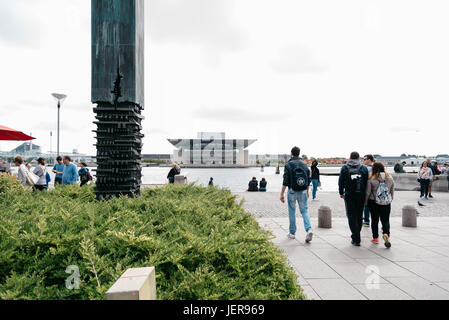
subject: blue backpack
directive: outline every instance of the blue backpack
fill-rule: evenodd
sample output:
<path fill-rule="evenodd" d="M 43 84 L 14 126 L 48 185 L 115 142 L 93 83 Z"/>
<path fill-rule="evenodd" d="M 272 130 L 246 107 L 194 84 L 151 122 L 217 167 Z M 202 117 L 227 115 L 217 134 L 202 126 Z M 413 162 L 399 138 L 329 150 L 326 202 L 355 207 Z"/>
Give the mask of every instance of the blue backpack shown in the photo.
<path fill-rule="evenodd" d="M 309 184 L 309 179 L 308 175 L 307 170 L 304 169 L 305 166 L 301 165 L 301 162 L 290 162 L 291 186 L 291 188 L 295 191 L 302 191 L 307 189 Z"/>

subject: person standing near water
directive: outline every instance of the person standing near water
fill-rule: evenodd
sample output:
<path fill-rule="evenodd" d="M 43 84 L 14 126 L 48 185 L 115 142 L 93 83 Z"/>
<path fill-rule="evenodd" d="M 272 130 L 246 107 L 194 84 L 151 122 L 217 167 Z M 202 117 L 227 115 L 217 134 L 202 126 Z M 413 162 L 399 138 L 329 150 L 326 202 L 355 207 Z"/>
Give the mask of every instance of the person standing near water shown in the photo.
<path fill-rule="evenodd" d="M 81 168 L 78 172 L 80 179 L 80 187 L 84 186 L 86 184 L 90 181 L 90 175 L 88 167 L 87 169 L 87 164 L 84 162 L 82 162 L 79 164 Z"/>
<path fill-rule="evenodd" d="M 298 202 L 299 209 L 303 217 L 304 227 L 307 234 L 305 240 L 308 244 L 312 240 L 313 234 L 308 211 L 308 205 L 307 203 L 309 195 L 310 175 L 310 171 L 306 164 L 301 160 L 299 159 L 300 149 L 296 146 L 291 149 L 291 158 L 286 164 L 284 169 L 283 182 L 280 198 L 281 203 L 285 203 L 284 193 L 286 188 L 288 187 L 287 197 L 289 216 L 289 234 L 286 236 L 291 239 L 295 239 L 296 227 L 296 218 L 295 214 L 296 208 L 296 202 Z"/>
<path fill-rule="evenodd" d="M 58 156 L 56 159 L 57 163 L 54 166 L 52 172 L 55 173 L 55 179 L 54 183 L 56 187 L 57 184 L 62 184 L 62 177 L 65 165 L 64 166 L 63 160 L 61 156 Z"/>
<path fill-rule="evenodd" d="M 213 186 L 214 185 L 213 181 L 213 177 L 210 177 L 210 179 L 208 185 L 209 186 Z"/>
<path fill-rule="evenodd" d="M 36 167 L 33 171 L 33 173 L 37 175 L 40 178 L 34 186 L 34 189 L 37 190 L 41 191 L 46 190 L 47 181 L 46 180 L 46 168 L 45 159 L 39 157 L 37 161 L 38 163 Z"/>
<path fill-rule="evenodd" d="M 363 212 L 365 200 L 365 194 L 368 177 L 368 169 L 360 163 L 360 156 L 358 152 L 351 152 L 350 159 L 341 169 L 338 184 L 340 197 L 344 199 L 347 217 L 351 233 L 352 244 L 356 246 L 360 246 L 361 238 L 360 232 L 361 233 L 363 218 Z"/>
<path fill-rule="evenodd" d="M 375 162 L 375 160 L 372 154 L 368 154 L 364 156 L 364 158 L 363 162 L 366 167 L 368 170 L 368 176 L 371 173 L 373 165 Z M 364 209 L 363 226 L 368 227 L 370 226 L 370 210 L 368 205 L 366 205 L 365 204 Z"/>
<path fill-rule="evenodd" d="M 65 185 L 77 184 L 79 176 L 78 173 L 77 168 L 75 164 L 71 163 L 71 158 L 68 156 L 63 156 L 63 161 L 65 165 L 63 172 L 62 179 L 62 184 Z"/>
<path fill-rule="evenodd" d="M 316 196 L 318 187 L 320 184 L 320 172 L 318 168 L 318 161 L 314 159 L 312 162 L 311 169 L 311 174 L 312 188 L 313 186 L 312 193 L 312 200 L 316 200 Z"/>
<path fill-rule="evenodd" d="M 424 196 L 427 201 L 428 199 L 429 193 L 430 195 L 429 188 L 430 184 L 433 177 L 432 171 L 430 167 L 428 167 L 428 162 L 425 160 L 422 164 L 418 174 L 418 180 L 420 184 L 420 199 Z"/>
<path fill-rule="evenodd" d="M 180 167 L 175 163 L 173 163 L 172 167 L 167 176 L 169 183 L 173 184 L 174 182 L 174 176 L 180 174 Z"/>
<path fill-rule="evenodd" d="M 20 156 L 16 156 L 14 159 L 14 163 L 18 168 L 18 173 L 17 178 L 18 180 L 22 185 L 23 186 L 27 188 L 27 180 L 28 170 L 26 166 L 22 157 Z"/>

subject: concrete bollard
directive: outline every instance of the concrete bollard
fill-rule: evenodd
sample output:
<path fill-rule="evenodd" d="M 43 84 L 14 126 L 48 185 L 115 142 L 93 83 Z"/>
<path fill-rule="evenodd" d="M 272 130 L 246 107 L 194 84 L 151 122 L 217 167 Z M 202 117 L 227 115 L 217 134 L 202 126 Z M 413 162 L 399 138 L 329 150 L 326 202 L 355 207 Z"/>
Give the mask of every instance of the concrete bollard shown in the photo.
<path fill-rule="evenodd" d="M 405 227 L 417 227 L 417 219 L 416 210 L 413 206 L 409 206 L 408 204 L 408 206 L 404 206 L 402 210 L 402 226 Z"/>
<path fill-rule="evenodd" d="M 106 300 L 156 300 L 156 292 L 155 267 L 145 267 L 143 268 L 133 268 L 127 269 L 106 293 Z"/>
<path fill-rule="evenodd" d="M 321 206 L 318 210 L 318 227 L 321 228 L 331 228 L 332 226 L 332 215 L 331 210 L 329 207 L 325 206 Z"/>
<path fill-rule="evenodd" d="M 174 178 L 174 183 L 177 184 L 186 184 L 187 182 L 187 177 L 186 177 L 182 175 L 175 175 Z"/>

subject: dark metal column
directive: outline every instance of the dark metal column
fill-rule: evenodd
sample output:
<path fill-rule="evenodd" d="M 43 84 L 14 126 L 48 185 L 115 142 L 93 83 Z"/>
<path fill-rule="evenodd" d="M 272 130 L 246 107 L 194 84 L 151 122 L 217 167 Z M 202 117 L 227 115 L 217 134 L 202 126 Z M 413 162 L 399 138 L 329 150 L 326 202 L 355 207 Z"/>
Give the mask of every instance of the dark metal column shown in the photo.
<path fill-rule="evenodd" d="M 114 196 L 125 195 L 133 196 L 140 193 L 141 179 L 141 153 L 142 145 L 141 122 L 144 118 L 141 114 L 144 104 L 144 0 L 92 0 L 92 94 L 91 101 L 95 104 L 94 111 L 97 121 L 96 142 L 97 154 L 96 187 L 95 192 L 98 199 L 108 199 Z"/>

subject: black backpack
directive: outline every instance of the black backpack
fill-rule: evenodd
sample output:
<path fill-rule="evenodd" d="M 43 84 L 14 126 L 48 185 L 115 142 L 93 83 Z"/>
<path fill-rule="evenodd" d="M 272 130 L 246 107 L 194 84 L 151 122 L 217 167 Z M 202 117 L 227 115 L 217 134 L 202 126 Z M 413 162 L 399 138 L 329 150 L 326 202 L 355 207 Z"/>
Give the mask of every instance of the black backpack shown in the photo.
<path fill-rule="evenodd" d="M 346 188 L 350 193 L 361 193 L 362 178 L 361 171 L 361 166 L 360 163 L 357 167 L 353 167 L 347 166 L 348 170 Z"/>
<path fill-rule="evenodd" d="M 291 182 L 291 188 L 295 191 L 302 191 L 307 189 L 309 184 L 309 179 L 308 175 L 307 170 L 304 169 L 304 165 L 303 167 L 300 162 L 293 162 L 293 161 L 289 163 L 290 168 Z"/>

